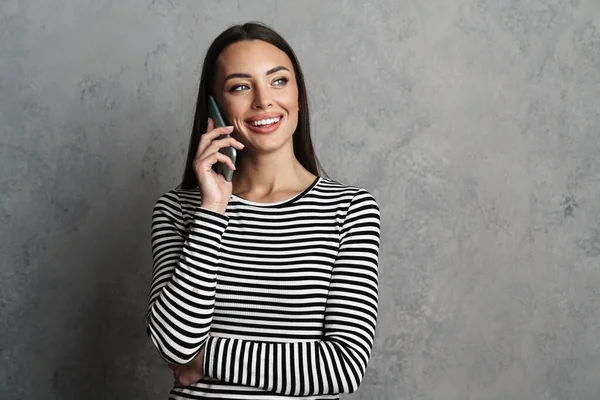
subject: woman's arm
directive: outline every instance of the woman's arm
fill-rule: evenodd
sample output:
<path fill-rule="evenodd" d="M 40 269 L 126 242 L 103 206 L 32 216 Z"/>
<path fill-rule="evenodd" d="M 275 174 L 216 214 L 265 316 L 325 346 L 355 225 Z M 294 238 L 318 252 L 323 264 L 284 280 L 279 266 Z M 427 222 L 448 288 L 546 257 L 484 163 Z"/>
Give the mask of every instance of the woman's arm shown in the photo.
<path fill-rule="evenodd" d="M 380 231 L 380 217 L 377 203 L 368 192 L 360 190 L 351 202 L 342 228 L 340 249 L 332 273 L 332 278 L 325 312 L 324 335 L 321 341 L 276 343 L 258 342 L 232 338 L 209 337 L 205 349 L 204 372 L 206 376 L 227 382 L 255 387 L 279 394 L 301 396 L 324 394 L 351 393 L 357 389 L 364 375 L 373 345 L 378 307 L 378 262 Z"/>
<path fill-rule="evenodd" d="M 153 260 L 153 269 L 147 318 L 147 332 L 163 358 L 169 363 L 181 365 L 189 363 L 198 353 L 206 341 L 212 320 L 215 298 L 217 261 L 220 251 L 221 237 L 228 224 L 228 218 L 221 214 L 200 208 L 195 210 L 187 238 L 180 199 L 176 192 L 171 191 L 160 198 L 155 205 L 152 220 L 152 229 L 151 240 Z"/>

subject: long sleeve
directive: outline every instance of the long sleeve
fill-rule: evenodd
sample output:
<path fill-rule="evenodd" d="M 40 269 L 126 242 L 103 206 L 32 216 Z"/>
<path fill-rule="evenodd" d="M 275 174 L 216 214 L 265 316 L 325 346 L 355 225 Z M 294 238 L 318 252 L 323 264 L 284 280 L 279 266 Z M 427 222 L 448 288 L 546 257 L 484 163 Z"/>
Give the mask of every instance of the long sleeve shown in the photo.
<path fill-rule="evenodd" d="M 331 281 L 325 309 L 324 334 L 320 341 L 286 342 L 260 342 L 234 338 L 209 337 L 206 345 L 204 367 L 206 376 L 222 381 L 259 388 L 271 392 L 284 395 L 305 396 L 324 394 L 351 393 L 357 389 L 365 373 L 372 349 L 376 325 L 378 305 L 378 262 L 380 231 L 380 217 L 378 205 L 370 194 L 364 190 L 360 190 L 351 201 L 340 231 L 340 245 L 338 255 L 332 270 Z"/>
<path fill-rule="evenodd" d="M 183 214 L 179 196 L 172 190 L 158 200 L 153 210 L 151 240 L 153 263 L 153 270 L 149 298 L 149 306 L 146 323 L 148 334 L 161 355 L 166 361 L 176 364 L 185 364 L 191 361 L 205 343 L 212 320 L 215 298 L 217 263 L 219 257 L 221 238 L 228 224 L 228 217 L 200 208 L 195 209 L 188 233 L 184 224 Z"/>

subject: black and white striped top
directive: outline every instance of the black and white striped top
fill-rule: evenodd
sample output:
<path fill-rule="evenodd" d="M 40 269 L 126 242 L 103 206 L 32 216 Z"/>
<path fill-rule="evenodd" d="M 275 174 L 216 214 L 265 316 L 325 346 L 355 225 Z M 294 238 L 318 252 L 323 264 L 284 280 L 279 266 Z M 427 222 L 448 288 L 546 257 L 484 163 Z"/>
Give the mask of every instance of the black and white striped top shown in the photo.
<path fill-rule="evenodd" d="M 169 191 L 158 200 L 154 209 L 152 223 L 153 270 L 147 322 L 148 333 L 163 358 L 170 363 L 182 364 L 190 362 L 205 344 L 205 378 L 190 387 L 172 389 L 171 399 L 286 399 L 292 396 L 303 399 L 338 399 L 340 393 L 351 393 L 357 389 L 364 375 L 373 345 L 378 305 L 378 265 L 380 218 L 377 202 L 366 190 L 341 184 L 320 176 L 307 190 L 288 200 L 276 203 L 257 203 L 232 195 L 224 215 L 200 208 L 200 189 Z"/>

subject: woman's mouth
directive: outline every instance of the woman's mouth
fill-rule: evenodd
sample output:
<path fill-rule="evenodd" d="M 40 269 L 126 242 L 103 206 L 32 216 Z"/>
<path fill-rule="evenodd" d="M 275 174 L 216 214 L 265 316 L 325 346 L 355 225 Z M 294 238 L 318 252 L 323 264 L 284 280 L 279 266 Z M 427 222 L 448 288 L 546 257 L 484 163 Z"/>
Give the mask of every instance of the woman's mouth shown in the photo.
<path fill-rule="evenodd" d="M 280 124 L 280 123 L 283 118 L 281 115 L 276 117 L 266 118 L 248 121 L 245 121 L 246 126 L 252 130 L 258 133 L 270 133 L 276 130 Z"/>

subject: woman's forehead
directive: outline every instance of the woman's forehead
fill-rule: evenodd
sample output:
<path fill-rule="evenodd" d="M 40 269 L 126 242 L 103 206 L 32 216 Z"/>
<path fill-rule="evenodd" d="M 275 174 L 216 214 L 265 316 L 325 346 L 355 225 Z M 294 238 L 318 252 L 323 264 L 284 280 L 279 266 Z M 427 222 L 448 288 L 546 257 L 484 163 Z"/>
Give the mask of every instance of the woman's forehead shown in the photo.
<path fill-rule="evenodd" d="M 285 66 L 292 72 L 292 66 L 291 61 L 284 51 L 271 44 L 260 40 L 253 40 L 251 41 L 243 41 L 232 44 L 225 48 L 218 57 L 217 64 L 218 69 L 223 73 L 227 74 L 232 73 L 246 73 L 265 72 L 271 69 L 275 66 Z"/>

